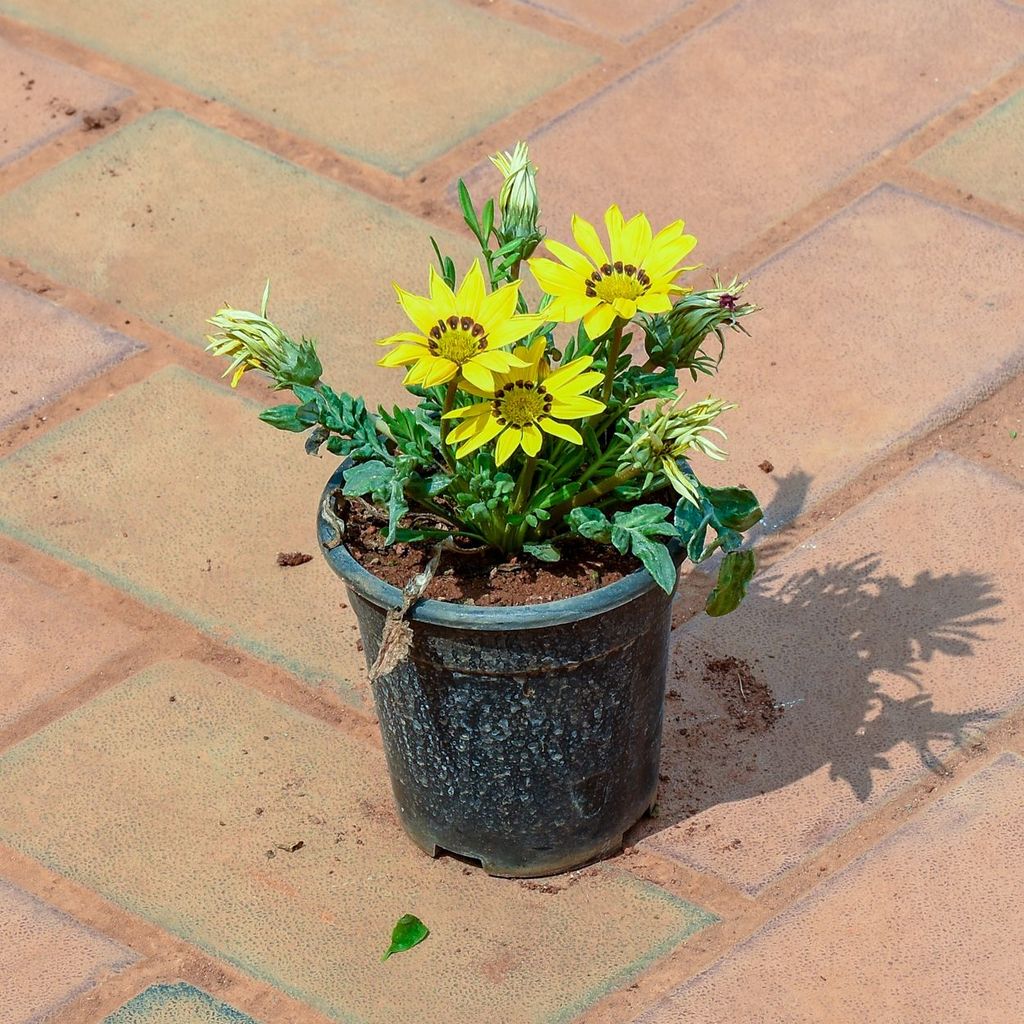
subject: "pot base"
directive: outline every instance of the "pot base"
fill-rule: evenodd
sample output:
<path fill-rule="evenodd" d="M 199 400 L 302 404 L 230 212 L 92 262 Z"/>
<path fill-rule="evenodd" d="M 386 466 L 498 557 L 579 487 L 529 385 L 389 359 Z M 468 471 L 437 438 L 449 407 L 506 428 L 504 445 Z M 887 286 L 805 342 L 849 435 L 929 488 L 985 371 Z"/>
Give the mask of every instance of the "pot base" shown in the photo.
<path fill-rule="evenodd" d="M 528 865 L 500 863 L 489 856 L 476 854 L 466 849 L 460 850 L 451 849 L 417 834 L 403 821 L 404 829 L 417 847 L 434 859 L 447 855 L 463 861 L 471 862 L 493 877 L 518 878 L 532 878 L 556 876 L 581 868 L 622 851 L 626 833 L 641 820 L 651 816 L 656 804 L 654 800 L 625 831 L 614 838 L 597 843 L 589 847 L 577 847 L 568 855 L 546 858 L 535 855 Z"/>

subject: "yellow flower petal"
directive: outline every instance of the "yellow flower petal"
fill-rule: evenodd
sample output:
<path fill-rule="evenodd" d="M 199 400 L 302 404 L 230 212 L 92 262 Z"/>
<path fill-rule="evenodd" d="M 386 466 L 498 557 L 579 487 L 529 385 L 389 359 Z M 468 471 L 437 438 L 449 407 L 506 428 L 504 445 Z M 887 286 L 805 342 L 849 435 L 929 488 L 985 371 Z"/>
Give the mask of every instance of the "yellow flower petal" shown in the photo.
<path fill-rule="evenodd" d="M 570 399 L 563 399 L 555 398 L 551 407 L 551 415 L 560 419 L 577 419 L 589 417 L 603 411 L 605 407 L 602 402 L 582 396 L 578 396 Z"/>
<path fill-rule="evenodd" d="M 462 443 L 471 438 L 475 437 L 485 429 L 487 420 L 491 418 L 489 408 L 485 408 L 484 412 L 468 418 L 451 429 L 447 436 L 448 443 L 452 445 Z"/>
<path fill-rule="evenodd" d="M 539 427 L 547 433 L 554 436 L 578 445 L 583 445 L 583 439 L 580 433 L 574 428 L 568 424 L 557 421 L 549 417 L 545 417 L 538 421 Z"/>
<path fill-rule="evenodd" d="M 407 342 L 419 344 L 423 346 L 427 346 L 427 339 L 421 335 L 413 332 L 406 331 L 397 333 L 385 338 L 377 340 L 376 344 L 381 346 L 393 344 L 400 342 Z"/>
<path fill-rule="evenodd" d="M 481 269 L 478 260 L 474 260 L 463 279 L 455 298 L 456 307 L 460 315 L 469 316 L 476 320 L 486 293 L 485 285 Z"/>
<path fill-rule="evenodd" d="M 542 312 L 542 317 L 555 322 L 572 322 L 582 317 L 600 304 L 600 300 L 595 297 L 568 295 L 555 298 Z"/>
<path fill-rule="evenodd" d="M 606 228 L 608 235 L 611 258 L 610 262 L 621 261 L 626 262 L 622 253 L 622 236 L 624 225 L 624 219 L 620 209 L 617 204 L 612 204 L 607 210 L 604 217 Z"/>
<path fill-rule="evenodd" d="M 583 323 L 589 337 L 594 341 L 610 329 L 616 317 L 614 308 L 604 303 L 600 303 L 583 317 Z"/>
<path fill-rule="evenodd" d="M 388 367 L 395 367 L 408 364 L 422 358 L 429 353 L 425 346 L 414 344 L 400 344 L 377 361 L 377 365 Z"/>
<path fill-rule="evenodd" d="M 435 321 L 439 318 L 445 318 L 457 312 L 455 296 L 451 289 L 432 265 L 429 269 L 429 286 L 430 298 L 435 314 Z"/>
<path fill-rule="evenodd" d="M 570 269 L 586 278 L 590 276 L 595 268 L 583 255 L 565 244 L 552 240 L 547 240 L 545 244 L 548 250 Z"/>
<path fill-rule="evenodd" d="M 501 434 L 496 444 L 495 457 L 496 465 L 501 466 L 518 450 L 521 444 L 523 433 L 521 429 L 508 427 Z"/>
<path fill-rule="evenodd" d="M 481 324 L 488 333 L 498 324 L 512 316 L 516 308 L 520 282 L 516 281 L 500 288 L 484 297 L 480 304 L 477 322 Z"/>
<path fill-rule="evenodd" d="M 624 298 L 615 298 L 611 304 L 617 314 L 624 320 L 630 320 L 636 314 L 637 305 L 635 301 Z"/>
<path fill-rule="evenodd" d="M 585 295 L 586 291 L 585 277 L 578 272 L 568 267 L 545 258 L 539 257 L 528 260 L 529 269 L 543 290 L 553 295 Z"/>
<path fill-rule="evenodd" d="M 639 266 L 647 256 L 652 242 L 652 229 L 649 221 L 644 214 L 638 212 L 625 226 L 622 237 L 622 254 L 619 258 L 624 262 Z"/>
<path fill-rule="evenodd" d="M 460 458 L 474 451 L 501 433 L 503 428 L 494 417 L 480 418 L 479 428 L 476 433 L 456 450 L 456 457 Z"/>
<path fill-rule="evenodd" d="M 693 235 L 682 235 L 661 241 L 657 239 L 653 241 L 647 254 L 640 266 L 653 279 L 661 277 L 679 264 L 681 260 L 685 258 L 698 242 Z"/>
<path fill-rule="evenodd" d="M 604 374 L 592 371 L 578 376 L 553 388 L 545 381 L 545 385 L 553 397 L 569 400 L 570 398 L 578 396 L 593 388 L 604 379 Z"/>
<path fill-rule="evenodd" d="M 578 245 L 597 267 L 609 262 L 608 256 L 592 224 L 575 214 L 572 219 L 572 233 Z"/>
<path fill-rule="evenodd" d="M 543 442 L 543 437 L 539 428 L 535 425 L 531 423 L 523 427 L 521 445 L 526 454 L 532 457 L 537 455 Z"/>
<path fill-rule="evenodd" d="M 473 361 L 488 369 L 495 373 L 504 373 L 508 371 L 513 364 L 514 357 L 505 351 L 497 350 L 488 350 L 479 353 L 477 356 L 473 357 Z"/>
<path fill-rule="evenodd" d="M 482 391 L 493 391 L 494 385 L 494 378 L 492 372 L 478 361 L 478 356 L 461 365 L 462 373 L 464 379 Z"/>
<path fill-rule="evenodd" d="M 651 314 L 667 312 L 672 308 L 672 303 L 667 293 L 662 293 L 648 292 L 637 299 L 636 304 L 638 309 L 644 312 Z"/>
<path fill-rule="evenodd" d="M 554 391 L 571 381 L 579 375 L 591 365 L 594 360 L 589 356 L 582 356 L 563 365 L 549 375 L 545 381 L 545 386 L 548 391 Z M 603 376 L 598 373 L 598 377 Z"/>
<path fill-rule="evenodd" d="M 431 387 L 449 382 L 459 373 L 459 365 L 448 359 L 438 357 L 434 361 L 432 369 L 428 371 L 423 380 L 423 387 Z"/>
<path fill-rule="evenodd" d="M 442 419 L 448 420 L 485 415 L 491 408 L 490 402 L 483 402 L 457 407 L 443 414 Z"/>
<path fill-rule="evenodd" d="M 531 314 L 511 317 L 493 328 L 487 335 L 489 349 L 497 349 L 519 340 L 529 334 L 544 322 L 544 318 Z"/>
<path fill-rule="evenodd" d="M 406 314 L 422 333 L 426 334 L 436 323 L 439 317 L 430 299 L 407 292 L 398 285 L 393 283 L 399 302 Z"/>

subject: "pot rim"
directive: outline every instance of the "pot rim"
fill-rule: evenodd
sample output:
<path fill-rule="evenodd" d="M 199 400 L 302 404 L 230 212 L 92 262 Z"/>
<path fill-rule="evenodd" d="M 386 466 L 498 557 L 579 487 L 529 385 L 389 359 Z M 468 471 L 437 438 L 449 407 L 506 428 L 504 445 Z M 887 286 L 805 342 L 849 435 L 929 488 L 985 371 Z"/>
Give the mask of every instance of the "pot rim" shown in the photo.
<path fill-rule="evenodd" d="M 647 570 L 642 568 L 620 580 L 585 594 L 536 605 L 484 606 L 465 605 L 424 597 L 413 605 L 406 617 L 413 621 L 451 628 L 499 632 L 511 629 L 538 629 L 564 625 L 606 613 L 629 603 L 659 586 Z M 361 597 L 380 608 L 398 609 L 402 603 L 402 591 L 379 578 L 359 563 L 349 552 L 344 542 L 329 550 L 325 545 L 334 537 L 334 528 L 324 521 L 320 511 L 327 496 L 341 486 L 348 461 L 335 469 L 322 493 L 317 512 L 317 537 L 321 552 L 334 572 Z M 677 565 L 682 561 L 676 552 Z"/>

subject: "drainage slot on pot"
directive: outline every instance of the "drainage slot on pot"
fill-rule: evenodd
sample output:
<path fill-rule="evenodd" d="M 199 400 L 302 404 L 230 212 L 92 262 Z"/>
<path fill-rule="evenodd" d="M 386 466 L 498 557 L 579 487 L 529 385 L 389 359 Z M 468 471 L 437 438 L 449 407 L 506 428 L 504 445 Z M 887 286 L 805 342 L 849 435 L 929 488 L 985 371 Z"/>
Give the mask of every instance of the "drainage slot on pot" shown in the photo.
<path fill-rule="evenodd" d="M 481 858 L 468 855 L 460 854 L 437 845 L 435 844 L 433 858 L 448 857 L 454 860 L 477 868 L 484 869 L 484 865 Z"/>

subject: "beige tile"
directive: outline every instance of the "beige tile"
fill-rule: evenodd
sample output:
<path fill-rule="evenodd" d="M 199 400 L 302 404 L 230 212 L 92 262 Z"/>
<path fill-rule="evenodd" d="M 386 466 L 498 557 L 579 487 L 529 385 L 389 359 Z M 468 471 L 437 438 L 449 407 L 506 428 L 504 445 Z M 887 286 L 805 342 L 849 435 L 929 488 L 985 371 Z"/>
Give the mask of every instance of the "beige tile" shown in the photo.
<path fill-rule="evenodd" d="M 432 861 L 405 839 L 392 814 L 382 756 L 325 724 L 306 717 L 202 666 L 181 661 L 153 667 L 36 734 L 0 759 L 0 836 L 10 844 L 132 911 L 338 1019 L 397 1024 L 443 1019 L 454 1024 L 476 1024 L 499 1011 L 507 1024 L 570 1019 L 611 987 L 626 984 L 636 972 L 714 919 L 661 890 L 614 871 L 588 872 L 559 893 L 546 893 L 511 880 L 496 880 L 451 859 Z M 413 912 L 432 930 L 428 939 L 413 950 L 380 963 L 396 919 Z M 61 814 L 51 812 L 59 790 Z"/>
<path fill-rule="evenodd" d="M 594 55 L 455 0 L 416 0 L 399 8 L 369 0 L 348 0 L 343 5 L 323 0 L 291 0 L 290 4 L 251 4 L 243 0 L 193 1 L 148 6 L 143 15 L 132 0 L 1 0 L 0 10 L 183 86 L 199 94 L 227 102 L 266 121 L 398 174 L 406 173 L 538 97 L 595 60 Z"/>
<path fill-rule="evenodd" d="M 320 493 L 337 461 L 332 455 L 317 460 L 304 454 L 300 436 L 275 430 L 257 419 L 259 406 L 183 370 L 169 368 L 119 394 L 0 461 L 0 528 L 90 571 L 150 603 L 178 614 L 215 636 L 221 636 L 296 673 L 314 685 L 327 684 L 358 705 L 362 700 L 366 665 L 356 645 L 359 634 L 342 585 L 319 555 L 314 531 Z M 279 568 L 275 558 L 278 552 L 306 551 L 316 557 L 296 568 Z"/>
<path fill-rule="evenodd" d="M 1019 214 L 1024 214 L 1024 91 L 1020 91 L 917 159 L 917 166 L 930 175 L 950 180 L 963 190 L 1000 205 Z"/>
<path fill-rule="evenodd" d="M 207 319 L 224 302 L 253 309 L 268 277 L 273 281 L 270 312 L 290 333 L 317 338 L 328 381 L 372 400 L 402 400 L 401 373 L 376 367 L 380 351 L 372 342 L 407 326 L 390 284 L 395 279 L 413 291 L 425 292 L 432 253 L 429 238 L 433 234 L 465 270 L 471 251 L 465 241 L 176 113 L 163 111 L 136 122 L 0 199 L 0 250 L 56 278 L 122 307 L 191 341 L 203 342 Z"/>
<path fill-rule="evenodd" d="M 215 1000 L 205 992 L 185 983 L 152 985 L 104 1020 L 103 1024 L 255 1024 L 251 1018 L 228 1006 Z"/>

